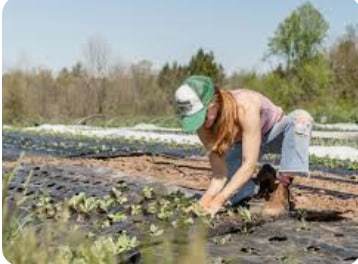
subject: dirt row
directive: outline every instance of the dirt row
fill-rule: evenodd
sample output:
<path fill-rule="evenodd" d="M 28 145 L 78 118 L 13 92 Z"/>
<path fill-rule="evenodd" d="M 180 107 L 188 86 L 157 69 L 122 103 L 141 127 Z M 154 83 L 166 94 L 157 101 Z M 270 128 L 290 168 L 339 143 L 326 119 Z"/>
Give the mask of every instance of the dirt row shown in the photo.
<path fill-rule="evenodd" d="M 101 167 L 113 169 L 140 177 L 145 177 L 149 176 L 181 186 L 197 190 L 205 190 L 210 180 L 210 165 L 206 159 L 184 159 L 155 156 L 148 156 L 145 155 L 136 157 L 120 157 L 106 160 L 92 159 L 75 159 L 44 157 L 29 157 L 22 160 L 22 162 L 28 162 L 39 165 L 46 165 L 75 166 L 91 168 Z M 309 177 L 296 177 L 292 188 L 292 192 L 297 209 L 318 210 L 332 210 L 340 212 L 346 217 L 358 222 L 358 174 L 342 175 L 317 171 L 312 171 Z M 3 162 L 3 172 L 11 170 L 16 164 L 16 162 Z"/>

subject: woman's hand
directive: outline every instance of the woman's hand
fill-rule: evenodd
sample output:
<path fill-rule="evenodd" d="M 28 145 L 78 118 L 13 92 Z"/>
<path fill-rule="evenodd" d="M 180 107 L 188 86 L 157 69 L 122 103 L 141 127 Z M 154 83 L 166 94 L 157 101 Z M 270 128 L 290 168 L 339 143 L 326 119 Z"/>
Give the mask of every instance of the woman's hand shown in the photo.
<path fill-rule="evenodd" d="M 203 207 L 204 211 L 209 214 L 212 216 L 210 217 L 214 217 L 217 213 L 224 205 L 226 201 L 226 199 L 222 194 L 218 194 L 208 203 L 206 207 Z"/>
<path fill-rule="evenodd" d="M 192 212 L 199 216 L 202 215 L 209 215 L 213 218 L 216 214 L 221 208 L 225 203 L 226 200 L 222 194 L 219 194 L 215 196 L 208 194 L 204 194 L 199 202 L 196 203 L 191 206 L 184 211 L 188 213 Z"/>
<path fill-rule="evenodd" d="M 210 194 L 206 194 L 206 192 L 202 197 L 199 202 L 200 206 L 205 209 L 206 208 L 208 207 L 210 203 L 214 198 L 214 196 Z"/>

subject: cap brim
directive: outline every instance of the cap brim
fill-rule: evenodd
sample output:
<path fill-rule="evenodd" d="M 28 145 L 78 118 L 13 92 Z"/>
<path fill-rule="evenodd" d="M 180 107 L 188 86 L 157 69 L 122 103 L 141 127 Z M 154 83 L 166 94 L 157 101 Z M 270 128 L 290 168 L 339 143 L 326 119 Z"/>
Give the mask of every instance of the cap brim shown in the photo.
<path fill-rule="evenodd" d="M 197 113 L 194 114 L 190 116 L 186 116 L 182 119 L 182 123 L 183 131 L 186 132 L 194 132 L 198 130 L 204 123 L 206 118 L 206 107 L 205 107 Z"/>

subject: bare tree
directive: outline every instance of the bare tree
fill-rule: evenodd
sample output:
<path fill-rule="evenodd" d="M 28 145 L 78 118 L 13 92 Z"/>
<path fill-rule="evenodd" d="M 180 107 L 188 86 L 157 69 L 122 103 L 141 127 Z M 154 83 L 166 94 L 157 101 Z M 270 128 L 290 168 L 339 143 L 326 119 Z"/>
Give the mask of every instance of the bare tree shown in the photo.
<path fill-rule="evenodd" d="M 105 39 L 101 35 L 96 35 L 90 37 L 87 41 L 84 47 L 84 60 L 90 74 L 91 78 L 92 87 L 94 88 L 96 97 L 93 101 L 97 101 L 97 113 L 103 115 L 106 96 L 107 84 L 107 79 L 109 64 L 109 55 L 110 51 L 109 46 Z"/>

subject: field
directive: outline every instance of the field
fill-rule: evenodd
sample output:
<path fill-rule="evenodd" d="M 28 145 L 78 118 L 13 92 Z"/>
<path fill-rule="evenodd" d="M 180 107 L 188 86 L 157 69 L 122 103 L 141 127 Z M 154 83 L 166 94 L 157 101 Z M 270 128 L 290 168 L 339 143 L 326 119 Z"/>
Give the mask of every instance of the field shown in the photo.
<path fill-rule="evenodd" d="M 191 135 L 184 135 L 176 130 L 161 130 L 154 127 L 138 129 L 130 135 L 113 136 L 105 134 L 101 137 L 92 135 L 36 129 L 3 129 L 3 220 L 3 252 L 11 263 L 56 263 L 285 263 L 351 263 L 358 258 L 358 162 L 356 155 L 358 132 L 353 129 L 338 131 L 339 137 L 328 137 L 336 128 L 319 127 L 312 141 L 311 176 L 296 178 L 292 187 L 295 207 L 289 214 L 278 219 L 263 219 L 259 212 L 265 200 L 259 195 L 237 207 L 226 208 L 213 219 L 188 209 L 196 201 L 209 182 L 210 168 L 204 150 Z M 338 155 L 329 158 L 322 155 L 328 146 L 331 154 L 343 146 L 351 159 L 341 160 Z M 256 174 L 265 162 L 277 165 L 277 156 L 266 155 L 257 167 Z"/>

